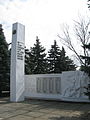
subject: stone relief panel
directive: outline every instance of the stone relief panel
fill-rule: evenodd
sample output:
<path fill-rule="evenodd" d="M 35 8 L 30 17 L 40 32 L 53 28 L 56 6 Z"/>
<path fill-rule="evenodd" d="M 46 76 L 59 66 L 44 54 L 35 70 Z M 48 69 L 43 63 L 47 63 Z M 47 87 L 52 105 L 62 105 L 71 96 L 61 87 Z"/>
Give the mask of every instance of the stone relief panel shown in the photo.
<path fill-rule="evenodd" d="M 87 77 L 85 73 L 77 71 L 73 71 L 75 72 L 68 72 L 70 73 L 65 75 L 64 73 L 63 76 L 64 80 L 66 81 L 67 79 L 67 82 L 65 83 L 67 83 L 64 89 L 64 91 L 63 96 L 66 97 L 76 98 L 85 97 L 84 92 L 85 92 L 85 88 L 84 88 L 87 84 L 89 79 L 87 78 L 86 80 L 86 76 Z"/>

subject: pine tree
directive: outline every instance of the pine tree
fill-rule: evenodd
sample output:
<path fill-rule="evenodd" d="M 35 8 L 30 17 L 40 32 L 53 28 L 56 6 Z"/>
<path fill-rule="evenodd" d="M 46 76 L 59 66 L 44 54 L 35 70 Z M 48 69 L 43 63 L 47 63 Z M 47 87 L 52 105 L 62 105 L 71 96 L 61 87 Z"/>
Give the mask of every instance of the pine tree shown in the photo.
<path fill-rule="evenodd" d="M 89 10 L 90 8 L 90 0 L 87 0 L 88 6 Z"/>
<path fill-rule="evenodd" d="M 29 65 L 29 49 L 26 49 L 25 47 L 25 74 L 30 74 Z"/>
<path fill-rule="evenodd" d="M 33 72 L 34 67 L 33 56 L 31 54 L 30 50 L 25 48 L 25 74 L 32 74 Z"/>
<path fill-rule="evenodd" d="M 67 55 L 66 57 L 66 53 L 64 48 L 63 46 L 60 54 L 60 65 L 61 71 L 69 71 L 76 70 L 75 64 L 73 63 L 73 59 L 72 61 Z"/>
<path fill-rule="evenodd" d="M 35 43 L 33 48 L 32 46 L 30 51 L 31 53 L 31 63 L 33 64 L 30 64 L 34 67 L 32 67 L 33 69 L 32 70 L 32 74 L 42 74 L 47 72 L 47 67 L 46 56 L 45 49 L 41 44 L 38 38 L 38 35 L 36 38 L 36 43 Z"/>
<path fill-rule="evenodd" d="M 10 71 L 9 73 L 10 67 L 10 63 L 9 59 L 10 61 L 9 54 L 10 56 L 8 49 L 8 45 L 5 39 L 4 33 L 2 27 L 1 23 L 0 26 L 0 93 L 1 95 L 2 91 L 7 90 L 9 90 L 10 86 L 9 75 L 10 77 Z"/>
<path fill-rule="evenodd" d="M 61 73 L 62 71 L 66 71 L 75 70 L 76 69 L 75 65 L 71 59 L 67 56 L 66 55 L 65 48 L 64 50 L 63 46 L 61 51 L 59 47 L 57 44 L 56 39 L 54 42 L 54 45 L 51 45 L 51 48 L 48 53 L 48 69 L 49 73 Z"/>
<path fill-rule="evenodd" d="M 56 40 L 54 40 L 54 45 L 51 45 L 51 48 L 48 52 L 48 59 L 47 57 L 48 61 L 48 69 L 49 73 L 60 73 L 61 71 L 58 65 L 59 63 L 60 53 L 60 49 L 58 45 L 57 44 Z"/>
<path fill-rule="evenodd" d="M 84 59 L 85 63 L 86 64 L 81 66 L 81 70 L 88 74 L 89 78 L 90 76 L 90 54 L 89 56 L 90 50 L 90 43 L 88 44 L 84 44 L 83 48 L 84 47 L 86 49 L 87 49 L 85 56 L 81 56 L 82 59 Z M 90 101 L 90 82 L 87 87 L 85 87 L 87 91 L 86 90 L 85 95 L 87 95 L 89 98 Z"/>
<path fill-rule="evenodd" d="M 89 54 L 90 48 L 90 43 L 88 44 L 86 44 L 83 46 L 86 50 L 87 48 L 87 51 L 85 50 L 86 51 L 85 56 L 80 55 L 82 56 L 80 57 L 84 60 L 85 64 L 81 66 L 81 70 L 84 71 L 90 76 L 90 58 Z"/>

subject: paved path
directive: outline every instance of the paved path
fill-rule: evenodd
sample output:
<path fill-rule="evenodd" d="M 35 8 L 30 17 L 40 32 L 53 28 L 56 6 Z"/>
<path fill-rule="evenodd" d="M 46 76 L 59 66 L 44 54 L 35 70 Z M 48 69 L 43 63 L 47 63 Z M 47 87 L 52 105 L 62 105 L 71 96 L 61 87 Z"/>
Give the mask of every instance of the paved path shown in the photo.
<path fill-rule="evenodd" d="M 56 101 L 52 101 L 36 100 L 25 100 L 24 102 L 14 103 L 10 102 L 8 98 L 5 98 L 1 99 L 0 97 L 0 120 L 90 120 L 90 104 L 82 103 L 71 103 Z"/>

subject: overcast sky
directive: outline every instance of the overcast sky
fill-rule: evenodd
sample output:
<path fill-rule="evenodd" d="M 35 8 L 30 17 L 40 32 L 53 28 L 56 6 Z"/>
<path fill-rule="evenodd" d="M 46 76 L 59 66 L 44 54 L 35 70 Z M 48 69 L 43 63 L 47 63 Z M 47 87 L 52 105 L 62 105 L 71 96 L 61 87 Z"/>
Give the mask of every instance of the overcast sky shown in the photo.
<path fill-rule="evenodd" d="M 60 26 L 64 23 L 68 23 L 66 24 L 72 25 L 73 20 L 77 19 L 78 15 L 80 14 L 84 16 L 84 15 L 88 15 L 90 11 L 88 10 L 87 5 L 87 0 L 0 0 L 0 23 L 3 24 L 4 32 L 8 43 L 11 42 L 12 36 L 12 24 L 16 22 L 17 22 L 21 23 L 25 25 L 26 32 L 25 39 L 25 43 L 28 48 L 32 46 L 35 42 L 36 38 L 36 36 L 38 36 L 43 46 L 48 50 L 55 39 L 56 40 L 57 40 L 59 46 L 61 46 L 61 44 L 57 36 L 57 35 L 60 31 Z"/>

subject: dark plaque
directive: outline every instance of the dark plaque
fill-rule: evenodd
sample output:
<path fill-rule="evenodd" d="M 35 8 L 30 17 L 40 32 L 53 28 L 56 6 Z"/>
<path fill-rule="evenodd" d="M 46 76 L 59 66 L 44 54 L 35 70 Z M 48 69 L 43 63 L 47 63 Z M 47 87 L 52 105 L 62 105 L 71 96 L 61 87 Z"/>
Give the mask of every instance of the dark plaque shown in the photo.
<path fill-rule="evenodd" d="M 16 34 L 16 30 L 13 30 L 13 34 Z"/>
<path fill-rule="evenodd" d="M 20 42 L 17 42 L 17 59 L 22 60 L 23 60 L 24 52 L 24 43 Z"/>

